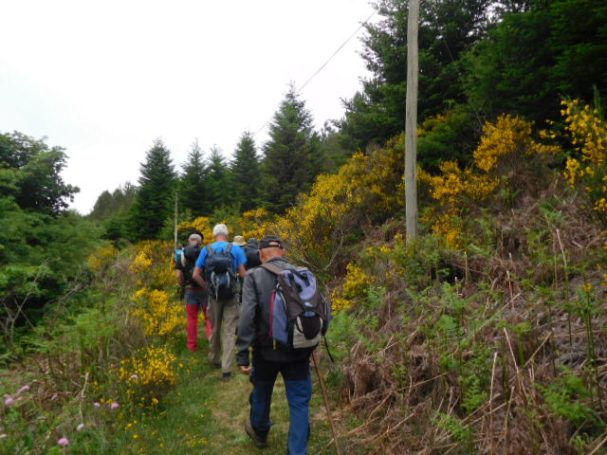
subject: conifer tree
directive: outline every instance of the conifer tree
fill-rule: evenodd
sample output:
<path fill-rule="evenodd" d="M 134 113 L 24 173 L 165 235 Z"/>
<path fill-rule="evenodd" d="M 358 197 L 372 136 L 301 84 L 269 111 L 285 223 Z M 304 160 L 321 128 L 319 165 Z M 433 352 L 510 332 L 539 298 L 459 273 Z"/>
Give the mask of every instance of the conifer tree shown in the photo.
<path fill-rule="evenodd" d="M 166 220 L 172 216 L 176 178 L 169 151 L 159 138 L 147 153 L 145 162 L 141 166 L 141 174 L 138 181 L 139 187 L 135 201 L 131 211 L 130 221 L 132 231 L 135 239 L 153 239 L 158 236 Z"/>
<path fill-rule="evenodd" d="M 208 173 L 206 184 L 209 207 L 209 212 L 212 213 L 217 210 L 231 205 L 234 201 L 234 189 L 229 169 L 219 148 L 215 146 L 211 149 L 211 153 L 209 158 Z"/>
<path fill-rule="evenodd" d="M 259 202 L 260 187 L 261 183 L 260 166 L 253 137 L 250 132 L 244 132 L 236 148 L 234 160 L 232 164 L 232 175 L 234 183 L 234 189 L 236 201 L 238 202 L 242 211 L 246 211 L 256 208 Z"/>
<path fill-rule="evenodd" d="M 181 209 L 190 211 L 192 216 L 209 215 L 209 203 L 206 184 L 206 179 L 208 174 L 208 170 L 203 159 L 203 154 L 196 140 L 192 145 L 184 171 L 180 180 L 179 199 Z"/>
<path fill-rule="evenodd" d="M 320 143 L 312 125 L 312 116 L 306 108 L 304 101 L 300 100 L 294 88 L 292 86 L 274 116 L 273 122 L 270 126 L 270 140 L 264 145 L 264 156 L 262 165 L 263 179 L 263 195 L 269 209 L 275 212 L 282 212 L 294 203 L 298 194 L 308 190 L 313 180 L 322 167 L 323 161 L 320 155 L 321 151 Z"/>

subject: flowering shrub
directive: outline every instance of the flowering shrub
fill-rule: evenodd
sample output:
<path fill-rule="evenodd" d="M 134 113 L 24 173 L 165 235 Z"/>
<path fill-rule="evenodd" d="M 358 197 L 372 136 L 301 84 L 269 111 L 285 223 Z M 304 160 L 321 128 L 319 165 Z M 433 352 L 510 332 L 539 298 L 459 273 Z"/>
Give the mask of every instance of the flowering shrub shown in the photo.
<path fill-rule="evenodd" d="M 127 395 L 131 402 L 151 406 L 157 405 L 161 396 L 165 394 L 170 387 L 177 383 L 177 358 L 166 345 L 155 347 L 148 347 L 141 349 L 128 358 L 121 361 L 117 372 L 120 379 L 127 387 Z"/>
<path fill-rule="evenodd" d="M 180 303 L 175 299 L 171 300 L 167 291 L 155 289 L 142 288 L 136 291 L 132 296 L 133 308 L 130 313 L 142 322 L 147 337 L 156 335 L 163 336 L 169 335 L 179 328 L 183 327 L 183 310 Z"/>
<path fill-rule="evenodd" d="M 347 266 L 347 272 L 345 280 L 342 287 L 334 290 L 331 297 L 332 305 L 332 311 L 337 312 L 351 308 L 354 302 L 358 299 L 366 296 L 369 288 L 372 284 L 372 278 L 367 274 L 357 265 L 351 262 Z"/>
<path fill-rule="evenodd" d="M 192 220 L 184 221 L 178 224 L 177 228 L 178 232 L 187 232 L 191 231 L 196 230 L 204 234 L 205 241 L 212 239 L 212 226 L 210 218 L 202 216 L 196 218 Z"/>
<path fill-rule="evenodd" d="M 474 153 L 474 163 L 472 167 L 463 170 L 456 162 L 448 161 L 441 163 L 439 175 L 431 175 L 422 171 L 418 174 L 420 182 L 430 185 L 430 196 L 439 204 L 427 211 L 421 219 L 432 226 L 433 233 L 445 239 L 450 246 L 459 247 L 464 220 L 477 203 L 491 196 L 501 184 L 520 189 L 524 176 L 524 167 L 529 168 L 529 159 L 552 155 L 560 151 L 560 147 L 536 141 L 533 137 L 533 124 L 518 117 L 505 115 L 499 117 L 495 123 L 487 122 L 484 126 L 481 141 Z"/>
<path fill-rule="evenodd" d="M 265 208 L 257 208 L 259 209 L 250 210 L 243 213 L 238 223 L 239 232 L 247 239 L 254 238 L 260 239 L 265 235 L 268 225 L 272 220 L 272 216 Z"/>
<path fill-rule="evenodd" d="M 88 266 L 91 271 L 95 273 L 99 273 L 109 268 L 114 262 L 118 254 L 118 250 L 114 246 L 110 245 L 99 248 L 92 253 L 89 257 L 87 261 Z"/>
<path fill-rule="evenodd" d="M 607 212 L 607 122 L 600 117 L 598 110 L 592 108 L 588 105 L 581 106 L 579 100 L 562 101 L 563 109 L 561 113 L 565 119 L 567 131 L 576 150 L 567 158 L 565 176 L 569 184 L 573 186 L 579 184 L 590 197 L 595 211 L 599 212 L 604 218 Z"/>
<path fill-rule="evenodd" d="M 137 276 L 139 285 L 148 287 L 161 288 L 174 285 L 175 280 L 172 268 L 171 258 L 173 257 L 173 247 L 170 242 L 154 241 L 146 241 L 138 243 L 135 247 L 134 257 L 128 269 Z"/>
<path fill-rule="evenodd" d="M 431 224 L 433 233 L 445 239 L 450 246 L 458 246 L 462 229 L 462 216 L 467 207 L 477 201 L 481 201 L 493 193 L 499 184 L 499 179 L 489 175 L 476 173 L 471 169 L 462 170 L 456 162 L 448 161 L 440 165 L 440 174 L 434 176 L 421 172 L 419 176 L 420 181 L 429 185 L 431 197 L 439 203 L 439 208 L 428 211 L 421 219 Z"/>
<path fill-rule="evenodd" d="M 545 144 L 532 139 L 533 123 L 520 118 L 509 115 L 501 115 L 495 123 L 487 122 L 483 128 L 483 135 L 479 145 L 474 153 L 475 166 L 482 171 L 489 172 L 498 169 L 499 165 L 513 169 L 520 163 L 519 159 L 537 154 L 551 154 L 561 151 L 558 146 Z M 503 168 L 501 174 L 505 174 Z M 504 160 L 505 156 L 509 159 Z"/>
<path fill-rule="evenodd" d="M 275 222 L 268 225 L 265 232 L 278 234 L 289 244 L 290 254 L 298 260 L 309 264 L 318 270 L 327 269 L 347 236 L 360 227 L 361 222 L 382 220 L 404 206 L 403 157 L 403 136 L 389 142 L 385 148 L 376 150 L 369 154 L 357 153 L 343 166 L 336 175 L 323 175 L 319 176 L 310 193 L 302 196 L 300 203 Z"/>

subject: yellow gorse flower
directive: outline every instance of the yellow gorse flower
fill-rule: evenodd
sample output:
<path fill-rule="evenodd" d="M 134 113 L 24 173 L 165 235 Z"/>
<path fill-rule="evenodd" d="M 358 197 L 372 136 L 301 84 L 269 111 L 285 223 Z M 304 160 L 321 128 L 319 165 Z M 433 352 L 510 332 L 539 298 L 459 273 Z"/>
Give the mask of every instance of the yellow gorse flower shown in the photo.
<path fill-rule="evenodd" d="M 568 183 L 573 186 L 579 183 L 582 189 L 589 194 L 592 201 L 594 210 L 600 213 L 607 214 L 607 171 L 606 167 L 607 159 L 607 122 L 599 117 L 598 111 L 587 105 L 582 106 L 579 100 L 562 101 L 563 108 L 561 113 L 565 119 L 567 131 L 575 148 L 575 155 L 568 157 L 564 174 Z"/>
<path fill-rule="evenodd" d="M 332 311 L 337 312 L 349 309 L 357 299 L 366 296 L 369 289 L 373 282 L 372 277 L 365 273 L 359 266 L 352 262 L 347 265 L 347 272 L 345 280 L 341 288 L 336 288 L 333 292 L 331 297 Z"/>
<path fill-rule="evenodd" d="M 183 310 L 180 303 L 175 300 L 171 300 L 167 291 L 162 290 L 142 288 L 138 290 L 132 295 L 131 299 L 134 305 L 130 313 L 142 322 L 146 335 L 151 336 L 156 335 L 165 336 L 170 334 L 183 325 Z"/>
<path fill-rule="evenodd" d="M 89 257 L 87 261 L 88 266 L 92 271 L 97 273 L 109 267 L 115 260 L 118 254 L 118 250 L 114 246 L 110 245 L 99 248 L 92 253 Z"/>
<path fill-rule="evenodd" d="M 493 194 L 500 184 L 516 176 L 516 170 L 512 165 L 526 156 L 553 154 L 560 151 L 560 147 L 536 141 L 533 137 L 533 123 L 512 115 L 501 115 L 495 123 L 489 122 L 485 123 L 480 143 L 474 152 L 474 163 L 472 167 L 463 169 L 454 160 L 441 163 L 438 174 L 433 176 L 423 171 L 419 173 L 419 183 L 428 184 L 431 196 L 439 205 L 426 212 L 421 220 L 429 223 L 434 234 L 444 239 L 452 247 L 460 247 L 464 216 L 469 209 Z M 545 131 L 539 135 L 540 139 L 551 140 L 557 136 Z"/>

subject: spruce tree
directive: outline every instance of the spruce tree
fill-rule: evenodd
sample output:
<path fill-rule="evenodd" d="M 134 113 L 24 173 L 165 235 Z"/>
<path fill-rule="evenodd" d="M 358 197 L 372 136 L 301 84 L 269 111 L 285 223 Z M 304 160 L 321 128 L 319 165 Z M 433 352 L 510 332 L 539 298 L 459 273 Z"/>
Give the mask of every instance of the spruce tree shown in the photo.
<path fill-rule="evenodd" d="M 270 140 L 265 144 L 262 169 L 263 175 L 263 195 L 269 209 L 278 213 L 284 211 L 295 202 L 297 195 L 308 190 L 313 180 L 322 167 L 321 150 L 319 140 L 313 130 L 311 113 L 305 108 L 305 102 L 300 99 L 292 86 L 275 114 L 270 129 Z"/>
<path fill-rule="evenodd" d="M 232 164 L 232 175 L 234 183 L 234 192 L 236 200 L 239 204 L 242 211 L 246 211 L 256 208 L 259 202 L 260 185 L 261 185 L 260 165 L 256 150 L 254 139 L 250 132 L 244 132 L 242 135 L 236 148 L 234 160 Z"/>
<path fill-rule="evenodd" d="M 209 204 L 209 211 L 212 213 L 217 210 L 231 205 L 234 201 L 234 190 L 229 169 L 219 148 L 215 146 L 211 150 L 209 161 L 207 181 L 207 192 Z"/>
<path fill-rule="evenodd" d="M 135 239 L 153 239 L 157 237 L 168 218 L 172 217 L 176 176 L 170 156 L 170 152 L 159 138 L 146 155 L 146 162 L 141 164 L 141 174 L 138 181 L 139 189 L 130 215 L 131 227 Z"/>
<path fill-rule="evenodd" d="M 210 210 L 207 192 L 206 181 L 208 171 L 204 162 L 202 153 L 197 141 L 192 144 L 192 147 L 180 181 L 179 198 L 181 209 L 190 211 L 193 217 L 210 214 Z"/>

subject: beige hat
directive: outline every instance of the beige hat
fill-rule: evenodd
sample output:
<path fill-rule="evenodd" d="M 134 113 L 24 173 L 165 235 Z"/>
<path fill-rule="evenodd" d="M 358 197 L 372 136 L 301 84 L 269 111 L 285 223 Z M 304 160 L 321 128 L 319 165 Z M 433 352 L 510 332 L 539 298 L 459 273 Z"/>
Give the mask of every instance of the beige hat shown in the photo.
<path fill-rule="evenodd" d="M 235 236 L 232 243 L 239 246 L 243 246 L 246 245 L 245 239 L 242 235 L 239 235 Z"/>

